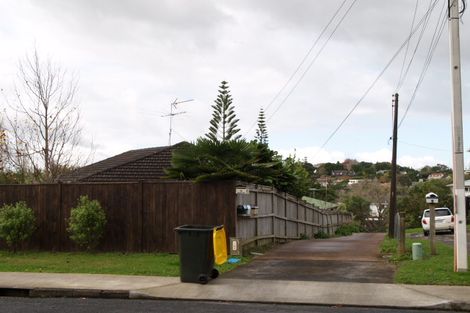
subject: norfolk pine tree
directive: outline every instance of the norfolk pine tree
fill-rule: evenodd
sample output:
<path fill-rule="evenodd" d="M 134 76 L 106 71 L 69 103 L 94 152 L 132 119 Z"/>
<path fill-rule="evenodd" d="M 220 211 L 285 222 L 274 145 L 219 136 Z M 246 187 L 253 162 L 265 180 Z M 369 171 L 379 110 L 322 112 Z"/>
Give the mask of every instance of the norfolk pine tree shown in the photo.
<path fill-rule="evenodd" d="M 268 144 L 268 136 L 265 116 L 263 108 L 261 108 L 258 117 L 258 128 L 256 131 L 255 139 L 258 143 L 263 144 Z"/>
<path fill-rule="evenodd" d="M 210 122 L 209 132 L 205 136 L 213 142 L 222 142 L 241 139 L 241 135 L 237 134 L 240 130 L 237 125 L 239 119 L 236 118 L 228 85 L 227 81 L 222 81 L 217 98 L 214 105 L 212 105 L 213 111 L 212 119 Z"/>

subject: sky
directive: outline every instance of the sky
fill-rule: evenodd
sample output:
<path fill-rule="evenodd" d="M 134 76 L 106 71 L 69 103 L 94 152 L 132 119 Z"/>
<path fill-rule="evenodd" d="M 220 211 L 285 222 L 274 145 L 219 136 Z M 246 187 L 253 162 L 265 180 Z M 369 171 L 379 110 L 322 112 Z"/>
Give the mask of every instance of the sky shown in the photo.
<path fill-rule="evenodd" d="M 168 115 L 172 101 L 194 100 L 177 105 L 177 112 L 185 112 L 174 117 L 172 143 L 195 140 L 206 134 L 220 83 L 225 79 L 229 84 L 242 135 L 249 140 L 253 139 L 260 107 L 266 111 L 270 147 L 286 156 L 293 155 L 313 163 L 342 161 L 346 158 L 372 162 L 391 160 L 392 112 L 392 94 L 399 92 L 399 121 L 410 106 L 398 132 L 398 164 L 418 168 L 439 163 L 452 166 L 451 95 L 447 19 L 429 66 L 412 102 L 412 95 L 422 72 L 435 30 L 439 27 L 448 0 L 438 0 L 428 17 L 426 28 L 418 27 L 406 45 L 411 29 L 419 23 L 434 1 L 422 0 L 398 0 L 394 1 L 354 0 L 315 1 L 307 0 L 83 0 L 0 0 L 0 86 L 2 93 L 0 108 L 5 109 L 7 99 L 13 99 L 19 61 L 36 49 L 41 58 L 51 60 L 79 79 L 76 101 L 80 106 L 83 135 L 81 146 L 84 150 L 93 143 L 96 161 L 133 149 L 167 145 L 169 128 Z M 466 124 L 470 117 L 470 49 L 468 12 L 464 12 L 460 26 L 462 70 L 464 145 L 470 147 Z M 321 37 L 322 31 L 339 8 L 338 13 Z M 335 134 L 327 141 L 351 110 L 352 112 Z M 470 166 L 467 152 L 465 166 Z"/>

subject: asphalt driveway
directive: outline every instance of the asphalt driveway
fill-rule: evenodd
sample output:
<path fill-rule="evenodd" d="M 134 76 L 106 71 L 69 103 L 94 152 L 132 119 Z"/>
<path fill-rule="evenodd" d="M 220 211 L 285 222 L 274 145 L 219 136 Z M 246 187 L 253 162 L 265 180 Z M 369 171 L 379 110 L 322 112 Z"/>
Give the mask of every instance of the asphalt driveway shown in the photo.
<path fill-rule="evenodd" d="M 351 236 L 328 239 L 298 240 L 281 245 L 261 256 L 256 257 L 252 262 L 223 275 L 224 278 L 250 279 L 317 281 L 342 282 L 393 283 L 394 267 L 381 258 L 378 247 L 386 234 L 380 233 L 359 233 Z"/>

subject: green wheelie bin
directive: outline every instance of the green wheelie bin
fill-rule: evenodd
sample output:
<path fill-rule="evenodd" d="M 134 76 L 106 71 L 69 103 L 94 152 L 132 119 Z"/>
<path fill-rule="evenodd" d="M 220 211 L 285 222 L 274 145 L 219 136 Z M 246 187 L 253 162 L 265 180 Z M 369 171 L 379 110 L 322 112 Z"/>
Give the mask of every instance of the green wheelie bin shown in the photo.
<path fill-rule="evenodd" d="M 174 229 L 178 233 L 179 241 L 180 277 L 181 282 L 188 282 L 205 284 L 211 279 L 218 277 L 219 273 L 217 269 L 214 268 L 214 258 L 213 237 L 214 229 L 222 226 L 190 225 L 183 225 Z"/>

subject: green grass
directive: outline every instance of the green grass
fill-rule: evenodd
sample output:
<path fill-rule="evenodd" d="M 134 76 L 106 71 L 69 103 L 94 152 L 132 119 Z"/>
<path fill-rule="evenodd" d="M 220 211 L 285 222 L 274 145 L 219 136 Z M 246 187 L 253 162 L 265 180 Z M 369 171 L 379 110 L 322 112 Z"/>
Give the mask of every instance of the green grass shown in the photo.
<path fill-rule="evenodd" d="M 391 254 L 390 260 L 396 263 L 397 269 L 394 279 L 396 283 L 411 284 L 446 285 L 470 285 L 470 272 L 460 273 L 453 272 L 453 247 L 437 242 L 436 247 L 438 255 L 434 256 L 430 255 L 429 241 L 427 239 L 417 240 L 406 240 L 406 254 L 402 256 L 397 255 L 397 240 L 386 238 L 380 247 L 383 254 Z M 424 254 L 423 260 L 411 261 L 411 245 L 414 241 L 422 243 Z"/>
<path fill-rule="evenodd" d="M 414 228 L 406 229 L 406 234 L 421 234 L 423 233 L 423 229 L 420 227 L 418 228 Z"/>
<path fill-rule="evenodd" d="M 102 274 L 137 275 L 162 276 L 179 276 L 179 257 L 175 254 L 170 254 L 134 253 L 130 254 L 116 253 L 108 253 L 60 252 L 56 253 L 44 252 L 20 252 L 15 254 L 7 251 L 0 251 L 0 272 L 37 272 L 60 273 L 79 273 Z M 242 264 L 249 262 L 250 258 L 244 257 L 239 264 L 225 264 L 217 267 L 221 273 L 226 272 Z"/>

